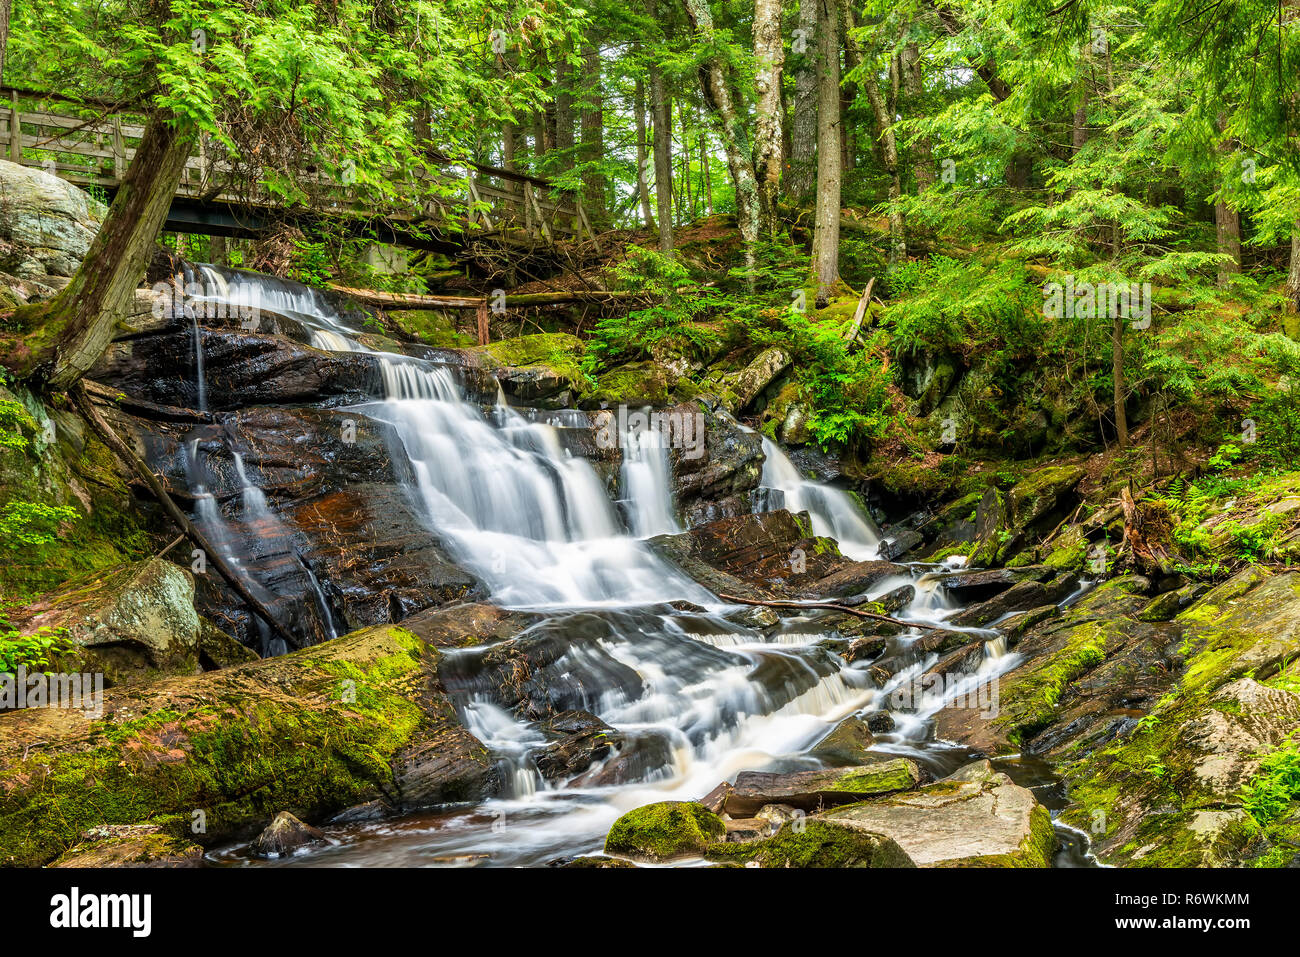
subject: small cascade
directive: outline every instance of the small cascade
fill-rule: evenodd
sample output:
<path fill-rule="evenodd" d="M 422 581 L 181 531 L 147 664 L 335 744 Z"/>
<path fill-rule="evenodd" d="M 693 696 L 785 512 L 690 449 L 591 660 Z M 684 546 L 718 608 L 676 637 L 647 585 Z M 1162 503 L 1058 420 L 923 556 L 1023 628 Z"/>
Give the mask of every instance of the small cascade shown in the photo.
<path fill-rule="evenodd" d="M 674 513 L 671 479 L 672 473 L 669 457 L 668 438 L 657 428 L 629 429 L 623 434 L 622 443 L 624 453 L 621 476 L 624 497 L 623 502 L 632 534 L 640 539 L 663 534 L 676 534 L 682 530 Z"/>

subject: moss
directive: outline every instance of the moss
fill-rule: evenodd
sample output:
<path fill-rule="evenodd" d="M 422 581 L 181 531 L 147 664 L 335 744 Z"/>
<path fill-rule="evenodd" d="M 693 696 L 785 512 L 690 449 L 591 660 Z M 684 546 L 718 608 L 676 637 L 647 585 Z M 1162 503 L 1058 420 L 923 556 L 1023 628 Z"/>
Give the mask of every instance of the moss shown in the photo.
<path fill-rule="evenodd" d="M 421 680 L 420 639 L 401 628 L 383 627 L 342 639 L 357 656 L 353 661 L 327 660 L 323 645 L 277 659 L 275 665 L 293 675 L 290 694 L 251 694 L 230 671 L 229 692 L 221 700 L 158 708 L 134 718 L 124 708 L 89 726 L 82 749 L 50 754 L 38 748 L 0 770 L 0 793 L 6 797 L 0 816 L 0 861 L 29 866 L 44 863 L 75 843 L 80 833 L 100 824 L 160 823 L 179 836 L 197 811 L 203 812 L 207 834 L 186 835 L 205 843 L 248 832 L 282 809 L 308 816 L 362 802 L 393 790 L 392 758 L 411 740 L 424 717 L 420 707 L 410 699 L 412 684 Z M 369 659 L 371 646 L 398 650 Z"/>
<path fill-rule="evenodd" d="M 843 825 L 812 818 L 784 824 L 774 836 L 760 841 L 714 844 L 705 852 L 708 859 L 721 862 L 754 863 L 764 868 L 908 868 L 916 865 L 892 838 Z"/>
<path fill-rule="evenodd" d="M 404 333 L 430 346 L 437 348 L 466 348 L 473 347 L 477 341 L 473 336 L 459 331 L 450 313 L 436 310 L 393 311 L 389 317 Z"/>
<path fill-rule="evenodd" d="M 865 766 L 837 779 L 832 783 L 818 789 L 830 792 L 842 792 L 866 794 L 873 794 L 912 789 L 921 781 L 915 764 L 909 760 L 900 758 Z"/>
<path fill-rule="evenodd" d="M 725 827 L 721 819 L 702 805 L 692 802 L 659 802 L 629 811 L 615 822 L 606 836 L 605 852 L 642 860 L 663 861 L 679 857 L 703 855 L 708 847 L 724 835 Z"/>
<path fill-rule="evenodd" d="M 1057 705 L 1064 691 L 1078 678 L 1104 660 L 1106 645 L 1105 624 L 1086 620 L 1071 627 L 1072 635 L 1062 648 L 1031 665 L 1026 671 L 1003 683 L 999 699 L 999 716 L 995 721 L 995 726 L 1006 732 L 1010 741 L 1017 744 L 1052 722 Z"/>
<path fill-rule="evenodd" d="M 645 405 L 663 405 L 668 403 L 673 393 L 667 370 L 652 361 L 641 361 L 619 366 L 600 375 L 591 394 L 592 398 L 610 403 L 638 406 Z"/>

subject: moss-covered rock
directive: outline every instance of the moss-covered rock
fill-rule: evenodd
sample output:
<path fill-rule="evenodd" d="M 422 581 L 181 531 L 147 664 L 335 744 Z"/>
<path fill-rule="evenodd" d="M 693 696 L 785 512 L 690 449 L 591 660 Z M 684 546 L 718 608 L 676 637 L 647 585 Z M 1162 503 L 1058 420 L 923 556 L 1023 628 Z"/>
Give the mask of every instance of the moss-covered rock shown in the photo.
<path fill-rule="evenodd" d="M 249 835 L 283 809 L 309 821 L 382 795 L 398 807 L 483 799 L 499 788 L 499 777 L 481 743 L 460 726 L 436 675 L 441 653 L 404 628 L 382 625 L 288 655 L 218 671 L 108 690 L 100 717 L 67 709 L 31 709 L 0 715 L 0 864 L 36 865 L 50 861 L 77 842 L 81 833 L 98 825 L 154 823 L 204 845 Z"/>
<path fill-rule="evenodd" d="M 203 849 L 199 845 L 169 833 L 158 825 L 143 824 L 139 825 L 108 825 L 92 828 L 82 834 L 79 842 L 48 866 L 63 868 L 193 867 L 202 864 Z"/>
<path fill-rule="evenodd" d="M 912 868 L 917 866 L 893 837 L 830 821 L 810 818 L 783 824 L 777 833 L 769 838 L 750 842 L 713 844 L 706 852 L 706 856 L 715 861 L 767 868 Z"/>
<path fill-rule="evenodd" d="M 629 811 L 615 822 L 606 836 L 604 852 L 652 862 L 660 862 L 688 856 L 702 856 L 713 842 L 718 841 L 725 832 L 725 826 L 719 817 L 700 804 L 692 802 L 659 802 Z"/>

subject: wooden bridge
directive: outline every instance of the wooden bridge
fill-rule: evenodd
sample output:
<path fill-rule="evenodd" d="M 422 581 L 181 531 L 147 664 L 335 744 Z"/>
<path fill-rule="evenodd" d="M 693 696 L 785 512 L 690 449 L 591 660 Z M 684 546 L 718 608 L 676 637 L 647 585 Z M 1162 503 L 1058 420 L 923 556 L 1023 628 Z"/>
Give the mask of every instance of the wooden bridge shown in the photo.
<path fill-rule="evenodd" d="M 528 249 L 596 237 L 577 192 L 559 190 L 543 179 L 473 162 L 439 159 L 434 162 L 446 172 L 435 178 L 446 198 L 425 200 L 406 208 L 376 210 L 354 187 L 318 178 L 311 183 L 325 199 L 313 205 L 285 206 L 262 191 L 248 192 L 249 175 L 211 147 L 206 134 L 187 163 L 164 229 L 180 232 L 253 238 L 286 221 L 305 227 L 327 219 L 331 229 L 371 233 L 381 241 L 426 248 L 451 249 L 479 240 Z M 0 86 L 0 158 L 44 170 L 110 200 L 135 154 L 144 126 L 144 116 L 116 112 L 112 104 L 74 99 L 57 94 Z"/>

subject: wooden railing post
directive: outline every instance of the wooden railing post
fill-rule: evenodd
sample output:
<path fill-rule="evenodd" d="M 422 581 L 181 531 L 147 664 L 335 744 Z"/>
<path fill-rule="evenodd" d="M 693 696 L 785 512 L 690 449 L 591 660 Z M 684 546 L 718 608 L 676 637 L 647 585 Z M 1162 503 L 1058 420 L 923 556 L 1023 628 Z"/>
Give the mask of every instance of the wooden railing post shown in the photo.
<path fill-rule="evenodd" d="M 22 146 L 21 115 L 18 108 L 17 94 L 16 93 L 11 103 L 9 118 L 9 158 L 12 162 L 22 165 Z"/>
<path fill-rule="evenodd" d="M 551 229 L 537 200 L 535 192 L 530 182 L 525 181 L 524 186 L 524 193 L 525 199 L 529 206 L 536 214 L 540 224 L 541 230 L 545 238 L 548 243 L 553 243 L 554 240 Z"/>
<path fill-rule="evenodd" d="M 113 178 L 115 182 L 120 183 L 124 177 L 127 163 L 125 145 L 120 116 L 114 116 L 112 123 Z"/>

